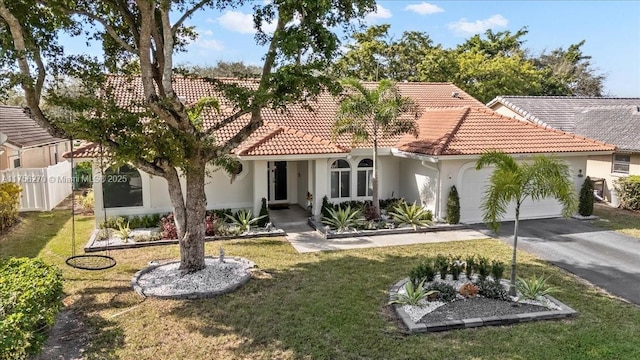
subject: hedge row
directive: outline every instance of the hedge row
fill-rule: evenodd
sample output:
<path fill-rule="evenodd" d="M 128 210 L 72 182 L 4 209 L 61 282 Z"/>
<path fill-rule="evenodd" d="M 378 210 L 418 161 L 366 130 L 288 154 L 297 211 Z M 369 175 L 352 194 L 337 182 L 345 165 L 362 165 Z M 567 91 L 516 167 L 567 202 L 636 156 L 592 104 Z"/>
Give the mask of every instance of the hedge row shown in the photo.
<path fill-rule="evenodd" d="M 60 270 L 54 266 L 48 265 L 39 259 L 21 258 L 11 258 L 0 261 L 0 320 L 0 359 L 25 359 L 31 354 L 38 353 L 46 337 L 46 330 L 53 324 L 60 307 L 63 290 L 63 279 Z"/>
<path fill-rule="evenodd" d="M 640 210 L 640 176 L 631 176 L 620 178 L 614 181 L 614 185 L 622 208 L 634 210 Z"/>
<path fill-rule="evenodd" d="M 18 219 L 18 212 L 20 204 L 20 197 L 21 187 L 14 183 L 7 182 L 5 183 L 0 183 L 0 234 L 16 223 Z"/>

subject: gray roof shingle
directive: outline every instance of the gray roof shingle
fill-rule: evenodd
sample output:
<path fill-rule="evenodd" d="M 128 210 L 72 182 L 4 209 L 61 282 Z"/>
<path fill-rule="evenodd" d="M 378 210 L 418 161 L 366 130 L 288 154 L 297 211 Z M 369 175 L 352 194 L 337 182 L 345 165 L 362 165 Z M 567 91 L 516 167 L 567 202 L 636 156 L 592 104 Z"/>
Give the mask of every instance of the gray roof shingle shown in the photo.
<path fill-rule="evenodd" d="M 38 125 L 35 121 L 25 114 L 22 107 L 0 105 L 0 132 L 6 134 L 8 138 L 7 143 L 20 148 L 41 145 L 63 141 L 65 140 L 53 136 L 46 130 Z"/>
<path fill-rule="evenodd" d="M 563 96 L 499 96 L 488 103 L 489 108 L 499 103 L 516 112 L 528 120 L 543 126 L 548 126 L 562 131 L 569 132 L 615 145 L 621 150 L 636 152 L 640 150 L 640 116 L 638 112 L 640 105 L 640 98 L 573 97 Z"/>

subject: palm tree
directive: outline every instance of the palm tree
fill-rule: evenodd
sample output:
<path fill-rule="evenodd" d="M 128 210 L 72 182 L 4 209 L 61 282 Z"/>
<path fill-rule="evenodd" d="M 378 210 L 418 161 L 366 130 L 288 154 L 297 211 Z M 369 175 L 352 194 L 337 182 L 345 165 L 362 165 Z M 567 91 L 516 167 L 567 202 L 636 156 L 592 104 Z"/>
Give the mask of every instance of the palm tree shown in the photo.
<path fill-rule="evenodd" d="M 344 79 L 342 83 L 346 91 L 340 103 L 333 128 L 333 135 L 351 134 L 353 143 L 372 141 L 373 149 L 372 194 L 372 201 L 377 217 L 380 213 L 378 189 L 377 161 L 378 153 L 378 141 L 383 136 L 390 136 L 408 133 L 412 133 L 417 136 L 417 129 L 415 121 L 418 116 L 418 108 L 412 99 L 401 96 L 394 82 L 387 80 L 380 81 L 377 87 L 372 89 L 364 86 L 358 79 Z"/>
<path fill-rule="evenodd" d="M 477 170 L 490 166 L 495 166 L 485 193 L 482 206 L 484 213 L 484 220 L 492 230 L 497 231 L 499 227 L 499 220 L 506 212 L 509 205 L 513 203 L 515 207 L 515 217 L 513 251 L 511 270 L 511 282 L 509 291 L 510 295 L 515 295 L 516 273 L 516 258 L 520 207 L 527 198 L 536 201 L 546 198 L 556 198 L 563 206 L 562 215 L 568 217 L 575 213 L 577 206 L 577 196 L 570 177 L 569 169 L 566 163 L 553 157 L 541 155 L 533 157 L 532 161 L 518 164 L 512 156 L 498 151 L 488 151 L 479 158 L 476 164 Z"/>

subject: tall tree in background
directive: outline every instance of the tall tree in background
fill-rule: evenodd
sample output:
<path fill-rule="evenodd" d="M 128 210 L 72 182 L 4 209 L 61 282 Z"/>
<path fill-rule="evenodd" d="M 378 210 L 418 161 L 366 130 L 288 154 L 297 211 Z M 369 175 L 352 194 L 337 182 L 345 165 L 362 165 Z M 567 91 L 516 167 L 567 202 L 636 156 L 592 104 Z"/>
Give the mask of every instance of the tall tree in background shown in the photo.
<path fill-rule="evenodd" d="M 526 27 L 513 33 L 509 31 L 497 32 L 489 30 L 483 35 L 475 35 L 456 47 L 449 49 L 433 43 L 428 34 L 420 32 L 406 32 L 398 39 L 394 39 L 389 35 L 390 25 L 373 25 L 365 31 L 354 34 L 354 42 L 346 47 L 346 52 L 338 59 L 333 69 L 338 75 L 369 80 L 387 79 L 398 81 L 452 82 L 484 103 L 499 95 L 578 95 L 601 96 L 605 77 L 597 72 L 580 49 L 585 41 L 572 45 L 566 50 L 561 48 L 539 56 L 532 56 L 524 44 L 528 31 Z"/>
<path fill-rule="evenodd" d="M 484 214 L 484 220 L 491 229 L 498 231 L 501 218 L 505 215 L 509 206 L 514 206 L 515 214 L 512 262 L 511 269 L 511 281 L 509 294 L 515 297 L 518 231 L 521 205 L 527 198 L 536 201 L 547 198 L 556 198 L 563 206 L 562 214 L 566 217 L 573 215 L 577 208 L 578 200 L 571 179 L 568 166 L 565 162 L 552 157 L 540 155 L 535 157 L 529 162 L 519 163 L 510 155 L 497 151 L 490 151 L 483 154 L 477 161 L 476 166 L 477 170 L 488 167 L 494 168 L 484 195 L 482 207 Z"/>
<path fill-rule="evenodd" d="M 354 142 L 367 142 L 371 141 L 373 150 L 372 193 L 372 200 L 376 217 L 380 214 L 378 183 L 378 142 L 384 136 L 390 136 L 399 134 L 412 133 L 417 136 L 417 130 L 415 122 L 418 115 L 418 109 L 416 105 L 411 99 L 400 95 L 394 82 L 387 80 L 380 81 L 376 88 L 369 89 L 357 79 L 347 79 L 342 82 L 346 90 L 340 103 L 333 128 L 334 135 L 350 134 Z"/>
<path fill-rule="evenodd" d="M 233 78 L 252 77 L 256 77 L 261 74 L 262 70 L 261 66 L 251 65 L 247 65 L 242 62 L 234 62 L 218 61 L 215 66 L 204 66 L 198 65 L 185 67 L 188 73 L 203 77 L 212 78 Z"/>
<path fill-rule="evenodd" d="M 185 23 L 195 12 L 214 7 L 220 10 L 239 5 L 244 1 L 220 0 L 93 0 L 50 1 L 46 0 L 0 0 L 0 69 L 5 69 L 5 86 L 19 85 L 23 88 L 31 116 L 55 136 L 79 138 L 101 143 L 115 160 L 130 162 L 140 169 L 167 180 L 180 241 L 181 269 L 191 272 L 204 268 L 205 167 L 209 163 L 233 168 L 234 161 L 227 155 L 262 124 L 261 108 L 283 108 L 292 103 L 302 102 L 326 89 L 337 92 L 341 86 L 330 77 L 322 74 L 336 54 L 340 44 L 337 36 L 330 29 L 341 26 L 348 31 L 352 26 L 352 21 L 375 9 L 374 0 L 275 1 L 253 5 L 257 44 L 267 47 L 259 78 L 251 85 L 215 83 L 234 107 L 232 114 L 224 114 L 217 123 L 208 128 L 203 127 L 200 116 L 203 111 L 216 111 L 220 99 L 202 99 L 195 105 L 184 104 L 173 88 L 174 69 L 173 54 L 197 35 Z M 142 84 L 144 97 L 132 107 L 118 104 L 110 94 L 109 78 L 102 75 L 104 70 L 134 75 Z M 86 56 L 66 56 L 57 36 L 62 29 L 77 37 L 85 32 L 102 43 L 105 61 Z M 82 85 L 79 92 L 45 91 L 46 76 L 78 78 Z M 251 118 L 227 140 L 221 142 L 213 136 L 214 132 L 234 122 L 243 115 Z M 51 103 L 73 111 L 73 122 L 68 117 L 44 113 L 40 101 L 45 94 Z M 276 24 L 273 34 L 265 33 L 262 28 L 264 22 Z M 184 193 L 179 180 L 179 171 L 185 175 Z M 94 89 L 101 89 L 103 96 L 97 97 Z"/>

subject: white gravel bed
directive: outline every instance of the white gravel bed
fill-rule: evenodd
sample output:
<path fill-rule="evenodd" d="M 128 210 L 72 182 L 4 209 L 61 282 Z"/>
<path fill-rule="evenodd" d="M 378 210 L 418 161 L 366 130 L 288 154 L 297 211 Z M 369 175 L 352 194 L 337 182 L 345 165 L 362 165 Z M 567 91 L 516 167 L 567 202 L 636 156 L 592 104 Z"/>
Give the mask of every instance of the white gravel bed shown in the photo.
<path fill-rule="evenodd" d="M 249 261 L 241 259 L 225 258 L 224 262 L 220 262 L 218 258 L 205 258 L 206 267 L 202 270 L 194 273 L 183 273 L 179 268 L 180 262 L 175 262 L 157 266 L 139 275 L 135 281 L 145 295 L 150 296 L 168 297 L 173 296 L 186 296 L 192 294 L 213 293 L 221 293 L 230 288 L 234 288 L 246 280 L 247 276 L 250 276 L 248 270 L 255 265 Z"/>

